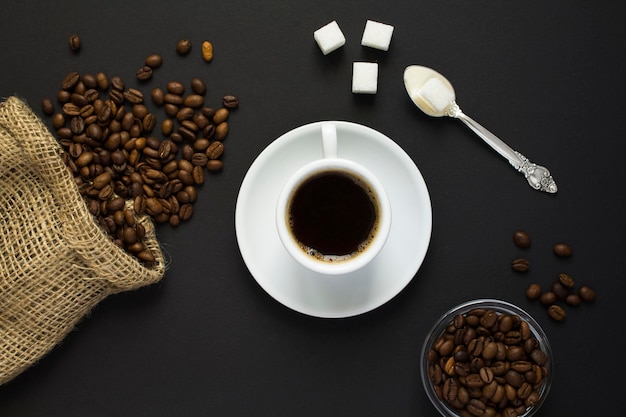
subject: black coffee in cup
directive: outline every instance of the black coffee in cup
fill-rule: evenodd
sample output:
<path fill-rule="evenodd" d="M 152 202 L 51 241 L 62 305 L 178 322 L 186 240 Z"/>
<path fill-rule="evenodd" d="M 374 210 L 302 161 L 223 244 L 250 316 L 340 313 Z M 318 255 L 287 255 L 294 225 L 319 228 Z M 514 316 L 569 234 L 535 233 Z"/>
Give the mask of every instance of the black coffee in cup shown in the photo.
<path fill-rule="evenodd" d="M 378 226 L 380 208 L 375 194 L 371 186 L 362 179 L 349 172 L 338 170 L 327 170 L 316 174 L 302 182 L 293 193 L 287 210 L 289 227 L 291 234 L 303 251 L 321 261 L 335 262 L 352 259 L 363 252 L 374 239 Z"/>

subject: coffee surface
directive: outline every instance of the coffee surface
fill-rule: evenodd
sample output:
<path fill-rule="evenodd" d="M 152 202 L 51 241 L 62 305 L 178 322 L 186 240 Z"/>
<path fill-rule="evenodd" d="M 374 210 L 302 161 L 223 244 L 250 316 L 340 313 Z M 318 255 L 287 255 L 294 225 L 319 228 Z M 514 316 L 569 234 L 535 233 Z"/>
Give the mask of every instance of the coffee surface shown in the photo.
<path fill-rule="evenodd" d="M 330 261 L 349 258 L 357 255 L 368 245 L 375 233 L 378 210 L 372 192 L 366 184 L 347 173 L 336 171 L 328 171 L 317 175 L 307 180 L 296 189 L 288 211 L 291 230 L 294 237 L 306 251 L 322 260 Z"/>

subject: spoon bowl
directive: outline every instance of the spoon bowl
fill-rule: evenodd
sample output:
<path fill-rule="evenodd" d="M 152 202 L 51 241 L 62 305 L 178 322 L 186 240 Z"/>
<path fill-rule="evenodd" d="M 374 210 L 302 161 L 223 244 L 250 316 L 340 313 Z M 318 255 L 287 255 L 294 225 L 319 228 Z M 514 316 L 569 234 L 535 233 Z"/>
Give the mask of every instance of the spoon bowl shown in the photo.
<path fill-rule="evenodd" d="M 421 110 L 426 114 L 433 117 L 440 117 L 447 116 L 450 106 L 441 109 L 434 105 L 426 94 L 428 90 L 424 88 L 427 83 L 431 83 L 435 80 L 448 90 L 448 95 L 451 95 L 453 101 L 455 101 L 455 92 L 451 83 L 441 74 L 433 69 L 418 65 L 413 65 L 406 68 L 404 75 L 404 82 L 407 92 L 412 100 L 417 106 Z"/>
<path fill-rule="evenodd" d="M 411 65 L 404 70 L 404 84 L 409 96 L 416 106 L 426 114 L 435 117 L 447 116 L 459 119 L 464 123 L 486 143 L 507 160 L 519 172 L 523 174 L 532 188 L 549 193 L 556 193 L 558 188 L 548 169 L 544 167 L 531 162 L 524 156 L 511 148 L 496 136 L 470 117 L 463 113 L 456 102 L 456 95 L 452 84 L 441 74 L 431 68 L 419 65 Z"/>

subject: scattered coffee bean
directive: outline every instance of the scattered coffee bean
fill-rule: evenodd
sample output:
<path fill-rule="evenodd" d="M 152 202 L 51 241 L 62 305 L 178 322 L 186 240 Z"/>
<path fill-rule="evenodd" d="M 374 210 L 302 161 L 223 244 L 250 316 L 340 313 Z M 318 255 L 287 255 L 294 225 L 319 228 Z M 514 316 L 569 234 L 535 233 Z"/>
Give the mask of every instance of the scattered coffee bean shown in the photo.
<path fill-rule="evenodd" d="M 147 65 L 144 65 L 144 66 L 137 70 L 136 72 L 136 76 L 138 80 L 143 81 L 149 80 L 152 76 L 153 72 L 151 67 Z"/>
<path fill-rule="evenodd" d="M 526 298 L 532 301 L 536 300 L 540 297 L 542 292 L 540 284 L 534 283 L 528 287 L 526 291 Z"/>
<path fill-rule="evenodd" d="M 214 54 L 213 47 L 212 43 L 208 41 L 204 41 L 202 44 L 202 56 L 205 62 L 210 62 L 213 60 Z"/>
<path fill-rule="evenodd" d="M 223 144 L 213 139 L 216 123 L 205 116 L 203 96 L 199 94 L 202 81 L 196 78 L 192 85 L 193 94 L 183 98 L 184 84 L 172 81 L 167 88 L 181 95 L 169 93 L 177 103 L 190 105 L 179 120 L 170 118 L 179 112 L 177 105 L 171 104 L 177 110 L 162 122 L 162 132 L 166 138 L 162 140 L 150 135 L 157 122 L 157 116 L 151 113 L 143 102 L 143 94 L 139 89 L 127 88 L 121 76 L 108 78 L 103 72 L 94 75 L 85 74 L 82 78 L 76 71 L 65 76 L 57 97 L 63 105 L 61 111 L 54 115 L 54 106 L 50 100 L 42 100 L 42 108 L 46 114 L 53 115 L 52 122 L 62 146 L 66 151 L 64 158 L 91 212 L 113 241 L 143 262 L 154 262 L 154 258 L 142 241 L 145 232 L 135 220 L 134 215 L 149 214 L 156 223 L 168 223 L 174 227 L 191 218 L 198 195 L 196 188 L 205 182 L 204 170 L 213 172 L 222 170 Z M 166 102 L 162 89 L 154 88 L 151 95 L 156 104 Z M 126 200 L 133 200 L 134 211 L 125 211 L 124 206 Z M 224 118 L 225 107 L 211 113 L 219 112 Z M 173 129 L 184 130 L 185 136 L 176 133 Z M 204 132 L 210 133 L 210 138 L 205 137 Z M 142 70 L 150 69 L 147 64 Z"/>
<path fill-rule="evenodd" d="M 581 301 L 582 301 L 580 296 L 576 294 L 569 294 L 565 299 L 565 303 L 570 306 L 574 307 L 578 307 L 581 303 Z"/>
<path fill-rule="evenodd" d="M 226 95 L 225 97 L 224 95 L 222 102 L 223 102 L 223 106 L 228 109 L 234 109 L 238 107 L 239 103 L 238 98 L 232 95 Z"/>
<path fill-rule="evenodd" d="M 530 237 L 527 232 L 519 230 L 515 232 L 514 231 L 513 239 L 514 243 L 519 247 L 522 248 L 526 248 L 530 247 L 531 241 Z"/>
<path fill-rule="evenodd" d="M 523 272 L 528 271 L 530 267 L 530 263 L 529 260 L 522 258 L 518 258 L 520 259 L 515 259 L 512 263 L 512 268 L 515 270 L 519 272 Z"/>
<path fill-rule="evenodd" d="M 572 277 L 567 274 L 563 273 L 562 273 L 558 275 L 559 281 L 564 287 L 565 287 L 569 289 L 573 288 L 575 285 L 575 283 Z"/>
<path fill-rule="evenodd" d="M 191 81 L 191 88 L 194 93 L 200 95 L 204 95 L 206 92 L 206 86 L 204 82 L 199 78 L 193 78 Z"/>
<path fill-rule="evenodd" d="M 572 255 L 573 251 L 571 247 L 567 244 L 563 243 L 558 243 L 554 245 L 553 250 L 555 255 L 559 257 L 568 257 Z"/>
<path fill-rule="evenodd" d="M 177 42 L 176 48 L 176 52 L 180 55 L 186 55 L 190 52 L 191 48 L 191 41 L 187 39 L 182 39 Z"/>
<path fill-rule="evenodd" d="M 551 318 L 556 321 L 562 321 L 565 319 L 566 315 L 565 311 L 561 306 L 557 305 L 551 305 L 548 309 L 548 313 Z"/>
<path fill-rule="evenodd" d="M 595 300 L 596 294 L 594 290 L 588 286 L 584 285 L 580 287 L 579 292 L 578 294 L 583 301 L 590 302 Z"/>
<path fill-rule="evenodd" d="M 150 54 L 145 60 L 145 65 L 153 69 L 159 68 L 162 65 L 163 61 L 162 56 L 158 54 Z"/>
<path fill-rule="evenodd" d="M 80 50 L 81 46 L 81 42 L 80 37 L 76 34 L 72 34 L 69 38 L 69 44 L 70 48 L 73 52 L 77 52 Z"/>
<path fill-rule="evenodd" d="M 70 72 L 63 80 L 61 84 L 61 88 L 66 91 L 72 89 L 77 85 L 80 80 L 80 74 L 77 72 Z"/>
<path fill-rule="evenodd" d="M 54 106 L 53 101 L 47 98 L 42 99 L 42 111 L 43 111 L 45 115 L 50 116 L 54 113 Z"/>
<path fill-rule="evenodd" d="M 554 294 L 557 300 L 561 300 L 561 301 L 565 299 L 569 293 L 569 292 L 568 288 L 564 286 L 558 281 L 557 281 L 552 284 L 551 290 Z"/>
<path fill-rule="evenodd" d="M 538 402 L 542 387 L 548 375 L 548 357 L 531 331 L 528 323 L 519 317 L 505 313 L 496 313 L 497 320 L 490 328 L 484 327 L 493 321 L 494 311 L 489 309 L 475 309 L 465 314 L 458 314 L 446 327 L 445 331 L 433 344 L 427 355 L 427 374 L 437 397 L 446 403 L 461 416 L 485 416 L 508 415 L 515 416 L 523 414 Z M 517 334 L 507 345 L 503 338 L 502 323 L 510 327 L 507 333 Z M 482 351 L 476 348 L 484 344 Z"/>
<path fill-rule="evenodd" d="M 539 297 L 539 302 L 544 305 L 550 305 L 554 303 L 557 299 L 556 295 L 553 292 L 549 291 L 544 293 Z"/>

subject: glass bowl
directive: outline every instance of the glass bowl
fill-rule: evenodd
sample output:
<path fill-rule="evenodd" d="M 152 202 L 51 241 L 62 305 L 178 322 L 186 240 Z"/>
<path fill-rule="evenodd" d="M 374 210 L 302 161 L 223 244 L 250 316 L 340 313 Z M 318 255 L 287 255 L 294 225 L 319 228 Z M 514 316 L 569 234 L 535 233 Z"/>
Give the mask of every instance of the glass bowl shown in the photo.
<path fill-rule="evenodd" d="M 427 396 L 442 416 L 453 417 L 472 415 L 471 410 L 488 417 L 498 411 L 503 416 L 518 416 L 529 417 L 535 414 L 545 400 L 551 387 L 553 354 L 546 334 L 537 322 L 521 308 L 504 301 L 493 299 L 478 299 L 461 304 L 446 312 L 436 323 L 426 338 L 421 353 L 421 377 Z M 475 316 L 482 316 L 483 311 L 491 311 L 477 325 Z M 497 355 L 492 357 L 494 346 L 484 349 L 491 342 L 496 342 Z M 499 328 L 504 316 L 510 316 L 503 325 L 501 332 Z M 516 396 L 514 400 L 507 399 L 514 391 Z M 444 387 L 445 379 L 453 379 L 448 384 Z M 513 346 L 521 346 L 521 353 L 519 348 L 509 349 Z M 453 341 L 444 344 L 445 339 Z M 527 370 L 529 362 L 532 368 Z"/>

